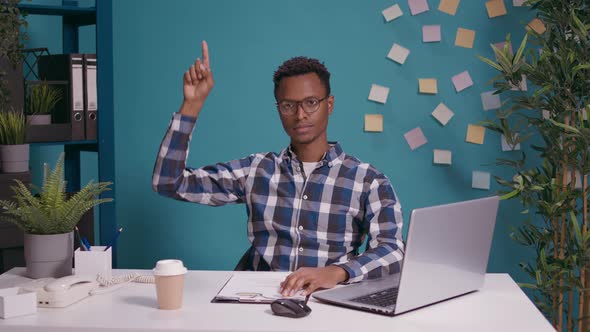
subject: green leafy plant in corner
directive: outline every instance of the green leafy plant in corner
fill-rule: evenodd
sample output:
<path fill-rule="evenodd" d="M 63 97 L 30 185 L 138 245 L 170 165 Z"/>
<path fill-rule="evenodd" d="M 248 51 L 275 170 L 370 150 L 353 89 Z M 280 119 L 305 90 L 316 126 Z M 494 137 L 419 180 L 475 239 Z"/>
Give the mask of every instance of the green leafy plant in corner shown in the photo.
<path fill-rule="evenodd" d="M 59 89 L 44 82 L 42 83 L 33 85 L 29 87 L 26 102 L 27 107 L 26 107 L 28 115 L 32 115 L 51 114 L 51 112 L 55 107 L 58 102 L 62 99 L 62 93 Z"/>
<path fill-rule="evenodd" d="M 494 120 L 482 123 L 489 129 L 504 135 L 509 145 L 523 143 L 535 154 L 532 160 L 523 152 L 514 159 L 498 159 L 497 163 L 511 168 L 514 175 L 511 179 L 496 178 L 497 182 L 504 187 L 502 199 L 518 199 L 523 207 L 523 222 L 514 227 L 510 237 L 534 252 L 534 259 L 519 264 L 532 280 L 520 286 L 532 289 L 533 300 L 558 331 L 590 331 L 590 265 L 589 196 L 588 175 L 590 171 L 590 124 L 588 117 L 590 98 L 590 7 L 587 0 L 531 0 L 527 1 L 547 29 L 543 32 L 529 31 L 514 55 L 509 49 L 510 35 L 502 49 L 492 46 L 496 59 L 479 58 L 499 72 L 492 80 L 496 93 L 506 97 Z M 524 77 L 532 84 L 532 91 L 523 91 L 521 83 Z"/>
<path fill-rule="evenodd" d="M 0 111 L 0 145 L 12 145 L 25 144 L 26 136 L 26 119 L 24 113 L 12 110 L 10 111 Z"/>
<path fill-rule="evenodd" d="M 24 41 L 28 39 L 27 35 L 24 31 L 28 25 L 26 18 L 26 13 L 22 13 L 17 6 L 20 0 L 0 0 L 0 58 L 7 58 L 10 65 L 14 67 L 21 65 L 23 58 Z M 6 82 L 6 75 L 8 74 L 0 69 L 0 106 L 8 104 L 9 100 L 9 93 Z"/>
<path fill-rule="evenodd" d="M 108 190 L 112 182 L 102 182 L 96 183 L 91 181 L 78 192 L 70 196 L 66 192 L 66 183 L 63 179 L 64 161 L 64 155 L 62 152 L 53 171 L 48 164 L 44 164 L 44 171 L 43 184 L 41 190 L 32 184 L 28 189 L 20 180 L 15 180 L 16 185 L 11 187 L 15 194 L 12 201 L 2 200 L 0 206 L 3 210 L 0 219 L 14 224 L 29 234 L 59 234 L 71 232 L 84 214 L 92 208 L 102 203 L 111 202 L 112 198 L 99 198 L 100 194 Z"/>

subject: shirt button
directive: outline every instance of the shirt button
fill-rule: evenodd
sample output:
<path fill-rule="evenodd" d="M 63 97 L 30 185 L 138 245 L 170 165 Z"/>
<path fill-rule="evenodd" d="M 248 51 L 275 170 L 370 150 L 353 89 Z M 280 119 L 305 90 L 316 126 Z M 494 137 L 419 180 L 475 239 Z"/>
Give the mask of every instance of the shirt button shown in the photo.
<path fill-rule="evenodd" d="M 298 230 L 299 228 L 299 230 L 303 230 L 303 226 L 299 226 Z"/>
<path fill-rule="evenodd" d="M 302 246 L 301 248 L 300 246 L 299 251 L 302 252 L 303 250 Z"/>
<path fill-rule="evenodd" d="M 307 195 L 303 195 L 303 199 L 306 200 L 308 199 L 308 196 Z"/>
<path fill-rule="evenodd" d="M 300 172 L 300 167 L 296 167 L 296 171 L 299 172 Z"/>

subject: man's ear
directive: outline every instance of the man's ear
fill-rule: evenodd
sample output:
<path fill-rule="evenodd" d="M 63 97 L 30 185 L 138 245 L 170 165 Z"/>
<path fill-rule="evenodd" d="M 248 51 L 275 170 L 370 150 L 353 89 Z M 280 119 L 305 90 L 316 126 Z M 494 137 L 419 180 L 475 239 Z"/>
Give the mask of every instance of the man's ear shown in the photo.
<path fill-rule="evenodd" d="M 334 100 L 335 102 L 334 95 L 333 97 L 332 95 L 327 98 L 328 106 L 328 113 L 331 114 L 333 110 L 334 104 Z"/>

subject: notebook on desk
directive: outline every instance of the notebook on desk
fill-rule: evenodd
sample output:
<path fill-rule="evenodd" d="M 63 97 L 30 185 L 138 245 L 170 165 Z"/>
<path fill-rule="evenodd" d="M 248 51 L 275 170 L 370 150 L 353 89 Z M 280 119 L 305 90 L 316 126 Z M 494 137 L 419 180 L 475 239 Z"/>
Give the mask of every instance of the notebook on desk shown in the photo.
<path fill-rule="evenodd" d="M 483 286 L 499 203 L 499 197 L 485 198 L 413 210 L 410 219 L 406 250 L 401 273 L 374 280 L 366 281 L 348 286 L 317 292 L 312 296 L 320 301 L 361 310 L 393 316 L 475 291 Z"/>
<path fill-rule="evenodd" d="M 270 303 L 279 298 L 285 298 L 279 292 L 280 283 L 292 272 L 235 272 L 212 300 L 211 302 L 255 303 Z M 291 298 L 304 300 L 305 296 L 296 295 Z"/>

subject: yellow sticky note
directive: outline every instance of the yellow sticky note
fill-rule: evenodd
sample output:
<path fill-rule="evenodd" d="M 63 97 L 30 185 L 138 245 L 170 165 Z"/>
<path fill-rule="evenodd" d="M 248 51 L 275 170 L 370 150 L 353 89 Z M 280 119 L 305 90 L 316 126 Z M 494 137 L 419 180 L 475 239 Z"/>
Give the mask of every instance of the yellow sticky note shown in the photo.
<path fill-rule="evenodd" d="M 440 11 L 454 16 L 456 13 L 460 0 L 441 0 L 438 8 L 439 10 Z"/>
<path fill-rule="evenodd" d="M 468 126 L 466 138 L 466 142 L 477 144 L 482 144 L 484 143 L 485 131 L 485 127 L 476 125 L 473 125 L 469 124 Z"/>
<path fill-rule="evenodd" d="M 543 34 L 546 30 L 546 28 L 544 24 L 540 19 L 536 18 L 535 18 L 527 25 L 526 29 L 528 30 L 532 29 L 533 30 L 539 34 Z"/>
<path fill-rule="evenodd" d="M 364 130 L 367 132 L 382 132 L 383 130 L 383 116 L 380 114 L 365 114 L 365 121 Z"/>
<path fill-rule="evenodd" d="M 437 94 L 437 80 L 432 78 L 427 78 L 425 79 L 419 79 L 419 92 L 425 94 Z"/>
<path fill-rule="evenodd" d="M 492 18 L 502 16 L 507 14 L 507 11 L 503 0 L 490 0 L 485 3 L 489 18 Z"/>
<path fill-rule="evenodd" d="M 473 48 L 473 45 L 476 33 L 475 30 L 471 30 L 462 28 L 458 28 L 455 43 L 456 46 L 467 48 Z"/>

